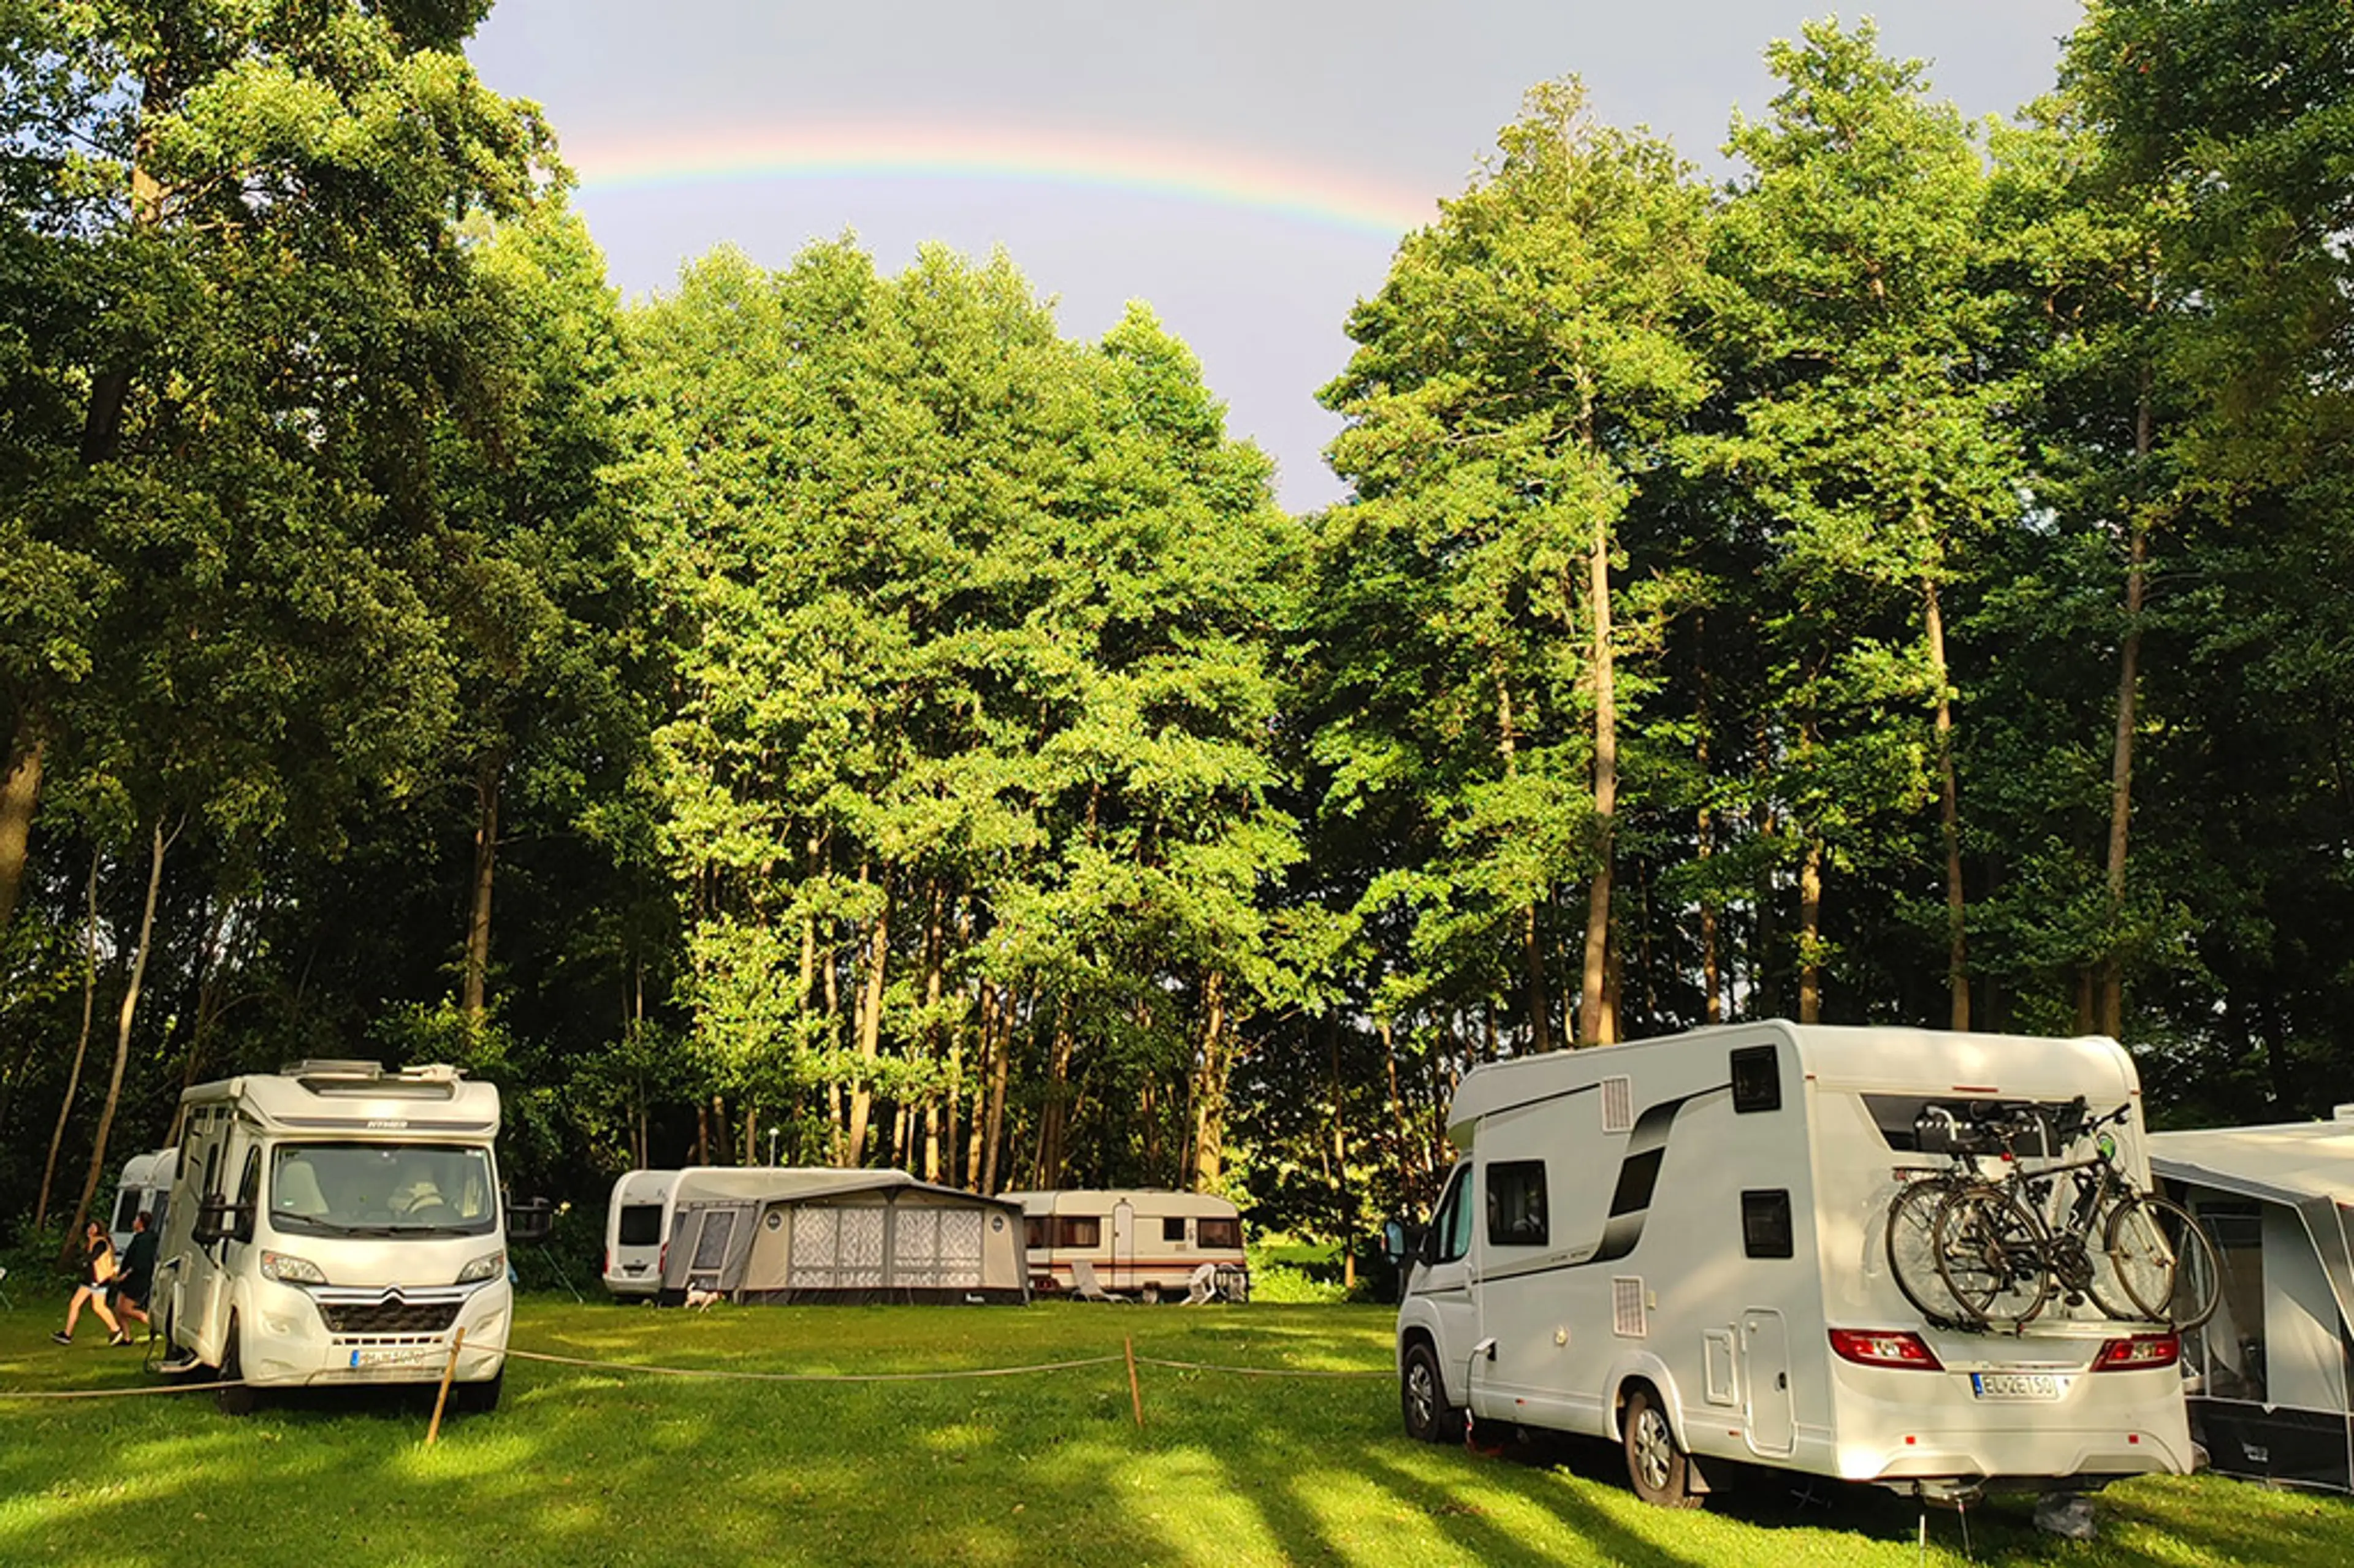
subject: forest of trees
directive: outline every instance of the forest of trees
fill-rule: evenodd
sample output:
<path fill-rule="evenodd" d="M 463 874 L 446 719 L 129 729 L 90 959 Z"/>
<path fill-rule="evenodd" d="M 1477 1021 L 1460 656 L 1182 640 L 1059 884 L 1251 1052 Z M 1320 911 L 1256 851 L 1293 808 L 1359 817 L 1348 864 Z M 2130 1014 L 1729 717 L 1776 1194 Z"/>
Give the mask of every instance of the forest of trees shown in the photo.
<path fill-rule="evenodd" d="M 2050 94 L 2005 122 L 1967 122 L 1864 26 L 1814 25 L 1766 52 L 1780 90 L 1764 118 L 1733 122 L 1721 184 L 1649 135 L 1598 123 L 1574 78 L 1536 84 L 1480 173 L 1400 245 L 1325 391 L 1347 502 L 1291 517 L 1184 346 L 1140 304 L 1098 342 L 1070 341 L 1012 261 L 928 250 L 894 277 L 845 238 L 769 270 L 722 249 L 634 305 L 608 287 L 547 123 L 482 86 L 461 53 L 490 0 L 0 1 L 0 1236 L 55 1234 L 127 1156 L 169 1138 L 184 1086 L 309 1055 L 460 1062 L 504 1090 L 511 1183 L 593 1204 L 633 1164 L 863 1161 L 984 1190 L 1111 1182 L 1229 1191 L 1265 1224 L 1337 1238 L 1429 1195 L 1450 1085 L 1473 1062 L 1757 1016 L 2118 1036 L 2137 1051 L 2158 1119 L 2298 1119 L 2354 1094 L 2354 35 L 2343 0 L 2093 0 Z"/>

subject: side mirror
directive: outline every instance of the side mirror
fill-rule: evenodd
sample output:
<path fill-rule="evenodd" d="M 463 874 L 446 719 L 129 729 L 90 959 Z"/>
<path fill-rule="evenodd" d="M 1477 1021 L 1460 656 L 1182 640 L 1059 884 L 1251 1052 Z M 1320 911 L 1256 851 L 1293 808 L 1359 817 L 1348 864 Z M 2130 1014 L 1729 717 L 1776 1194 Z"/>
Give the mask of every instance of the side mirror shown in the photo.
<path fill-rule="evenodd" d="M 1406 1226 L 1401 1222 L 1394 1218 L 1384 1223 L 1382 1229 L 1382 1255 L 1391 1265 L 1395 1266 L 1404 1262 L 1407 1255 Z"/>
<path fill-rule="evenodd" d="M 535 1245 L 545 1242 L 552 1232 L 554 1213 L 552 1206 L 544 1197 L 507 1204 L 505 1222 L 506 1235 L 509 1242 Z"/>
<path fill-rule="evenodd" d="M 206 1196 L 200 1202 L 192 1231 L 193 1241 L 200 1246 L 210 1246 L 231 1238 L 249 1239 L 249 1232 L 240 1238 L 240 1220 L 245 1217 L 239 1208 L 219 1194 Z"/>

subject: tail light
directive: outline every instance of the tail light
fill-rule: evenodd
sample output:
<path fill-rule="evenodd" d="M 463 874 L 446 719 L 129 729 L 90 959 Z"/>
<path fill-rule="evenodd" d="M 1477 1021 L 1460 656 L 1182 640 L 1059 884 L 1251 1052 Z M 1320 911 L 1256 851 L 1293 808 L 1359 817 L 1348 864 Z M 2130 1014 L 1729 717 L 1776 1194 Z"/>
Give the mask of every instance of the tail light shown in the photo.
<path fill-rule="evenodd" d="M 612 1275 L 612 1260 L 610 1249 L 607 1248 L 603 1255 L 603 1273 L 608 1276 Z"/>
<path fill-rule="evenodd" d="M 1943 1371 L 1942 1363 L 1918 1333 L 1900 1330 L 1863 1330 L 1835 1329 L 1829 1330 L 1831 1348 L 1842 1359 L 1863 1365 L 1916 1370 Z"/>
<path fill-rule="evenodd" d="M 2138 1370 L 2175 1366 L 2179 1359 L 2179 1340 L 2177 1333 L 2168 1332 L 2111 1339 L 2105 1341 L 2092 1366 L 2092 1371 Z"/>

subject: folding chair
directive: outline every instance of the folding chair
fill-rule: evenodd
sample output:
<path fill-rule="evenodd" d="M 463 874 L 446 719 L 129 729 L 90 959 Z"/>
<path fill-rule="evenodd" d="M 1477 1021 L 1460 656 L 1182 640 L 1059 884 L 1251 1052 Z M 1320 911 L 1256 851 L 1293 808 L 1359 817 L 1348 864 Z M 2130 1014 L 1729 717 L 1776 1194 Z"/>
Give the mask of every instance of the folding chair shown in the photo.
<path fill-rule="evenodd" d="M 15 1309 L 13 1302 L 5 1291 L 5 1281 L 8 1272 L 5 1266 L 0 1266 L 0 1306 L 11 1310 Z"/>
<path fill-rule="evenodd" d="M 1102 1285 L 1090 1259 L 1079 1258 L 1072 1261 L 1074 1291 L 1081 1300 L 1126 1302 L 1130 1298 L 1126 1295 L 1107 1290 Z"/>

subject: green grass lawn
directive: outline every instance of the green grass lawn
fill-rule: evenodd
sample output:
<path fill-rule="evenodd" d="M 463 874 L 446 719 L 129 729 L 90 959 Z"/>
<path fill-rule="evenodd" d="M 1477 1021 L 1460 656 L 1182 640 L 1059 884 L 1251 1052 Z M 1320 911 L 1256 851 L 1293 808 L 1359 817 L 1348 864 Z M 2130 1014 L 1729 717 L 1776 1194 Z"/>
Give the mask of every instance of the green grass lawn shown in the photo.
<path fill-rule="evenodd" d="M 1145 1429 L 1133 1426 L 1125 1372 L 1118 1363 L 1018 1378 L 865 1385 L 708 1382 L 514 1361 L 500 1412 L 449 1423 L 437 1448 L 422 1446 L 430 1396 L 414 1393 L 282 1397 L 243 1420 L 216 1414 L 207 1394 L 0 1404 L 0 1564 L 400 1564 L 438 1565 L 983 1563 L 1237 1568 L 1245 1564 L 1635 1563 L 1695 1568 L 1738 1564 L 1907 1565 L 1919 1562 L 1911 1505 L 1875 1489 L 1828 1488 L 1818 1501 L 1767 1482 L 1686 1515 L 1648 1510 L 1627 1492 L 1615 1449 L 1569 1442 L 1490 1457 L 1412 1444 L 1399 1434 L 1391 1380 L 1269 1380 L 1144 1368 Z M 1117 1355 L 1128 1332 L 1142 1356 L 1314 1370 L 1387 1367 L 1390 1313 L 1341 1307 L 733 1308 L 695 1314 L 533 1297 L 523 1302 L 515 1347 L 602 1361 L 748 1371 L 920 1372 Z M 2037 1534 L 2022 1501 L 1971 1512 L 1977 1562 L 2083 1565 L 2354 1563 L 2354 1504 L 2204 1478 L 2137 1481 L 2101 1495 L 2102 1540 L 2087 1547 Z M 57 1311 L 17 1290 L 18 1309 L 0 1312 L 0 1390 L 144 1386 L 135 1351 L 104 1350 L 93 1323 L 71 1351 L 48 1343 Z M 1961 1563 L 1959 1521 L 1931 1514 L 1932 1561 Z"/>

